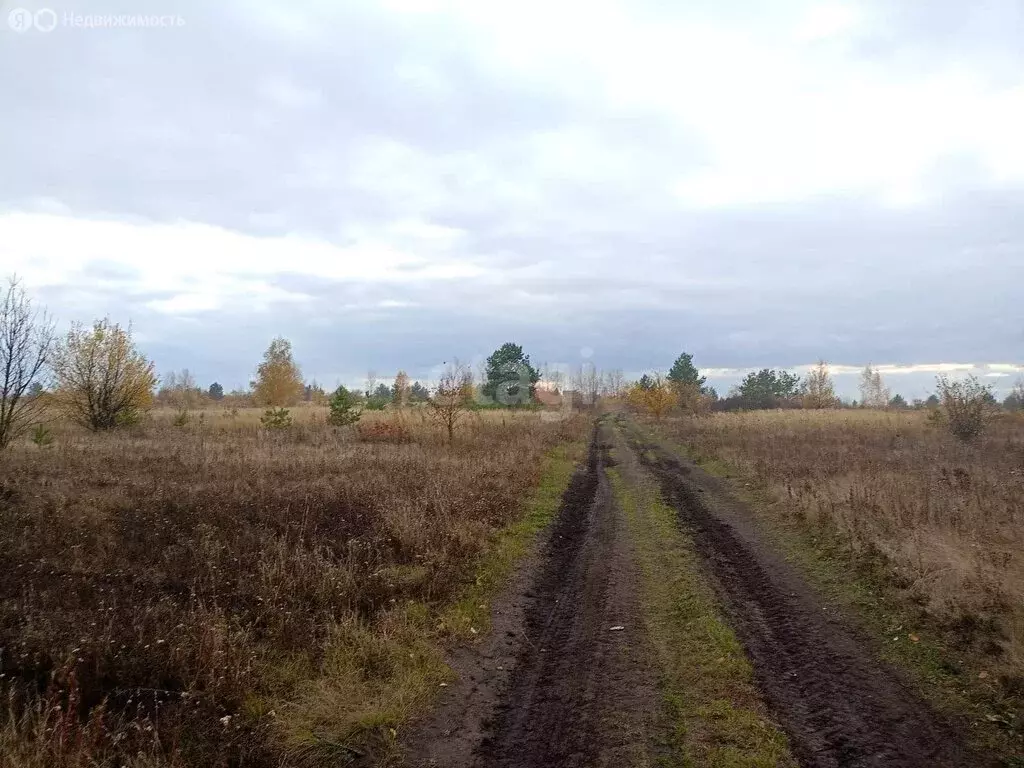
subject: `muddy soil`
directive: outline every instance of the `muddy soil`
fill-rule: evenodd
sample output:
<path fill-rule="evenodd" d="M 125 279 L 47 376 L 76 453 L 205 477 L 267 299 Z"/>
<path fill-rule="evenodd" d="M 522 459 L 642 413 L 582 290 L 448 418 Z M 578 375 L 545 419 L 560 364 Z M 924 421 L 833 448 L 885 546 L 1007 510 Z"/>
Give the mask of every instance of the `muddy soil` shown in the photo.
<path fill-rule="evenodd" d="M 889 766 L 933 768 L 940 766 L 985 766 L 985 760 L 965 754 L 960 738 L 914 694 L 901 674 L 873 658 L 846 623 L 812 594 L 790 565 L 782 561 L 753 528 L 750 510 L 730 497 L 722 482 L 631 431 L 628 440 L 642 463 L 658 481 L 665 502 L 677 511 L 680 524 L 690 533 L 711 574 L 728 617 L 754 667 L 756 681 L 771 709 L 790 737 L 792 753 L 804 767 L 825 768 L 840 766 Z"/>
<path fill-rule="evenodd" d="M 560 512 L 533 568 L 526 592 L 516 585 L 502 599 L 501 623 L 491 640 L 500 646 L 477 650 L 478 662 L 455 659 L 461 679 L 445 695 L 439 711 L 416 729 L 408 744 L 406 765 L 416 766 L 519 768 L 650 765 L 655 724 L 661 706 L 638 602 L 639 577 L 605 471 L 607 451 L 595 429 L 586 465 L 578 470 L 564 495 Z M 522 616 L 522 632 L 508 625 L 507 619 Z"/>
<path fill-rule="evenodd" d="M 622 515 L 614 501 L 605 470 L 610 461 L 603 438 L 619 427 L 608 424 L 596 427 L 586 464 L 575 473 L 551 530 L 495 603 L 494 631 L 482 644 L 457 651 L 451 662 L 460 678 L 444 690 L 434 714 L 414 726 L 405 740 L 405 766 L 518 768 L 651 765 L 657 761 L 663 710 L 639 601 L 639 577 Z M 774 716 L 788 734 L 794 757 L 806 768 L 893 766 L 904 768 L 987 765 L 984 759 L 963 752 L 961 736 L 924 704 L 898 672 L 879 662 L 836 611 L 821 601 L 752 526 L 751 511 L 731 496 L 725 484 L 629 428 L 624 430 L 630 449 L 660 488 L 664 501 L 677 511 L 679 524 L 691 535 L 722 604 L 754 667 L 756 682 Z"/>

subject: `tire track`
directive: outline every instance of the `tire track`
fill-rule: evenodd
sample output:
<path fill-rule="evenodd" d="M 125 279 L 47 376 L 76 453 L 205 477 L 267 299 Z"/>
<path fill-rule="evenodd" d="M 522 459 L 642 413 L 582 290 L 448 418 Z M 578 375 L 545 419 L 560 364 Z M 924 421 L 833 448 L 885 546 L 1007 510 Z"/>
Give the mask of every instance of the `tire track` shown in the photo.
<path fill-rule="evenodd" d="M 635 566 L 605 471 L 608 447 L 600 444 L 600 425 L 595 428 L 586 467 L 572 480 L 548 544 L 547 557 L 533 585 L 534 602 L 526 613 L 526 637 L 512 679 L 492 725 L 491 732 L 478 751 L 476 764 L 490 768 L 543 768 L 646 764 L 653 722 L 660 704 L 638 603 Z"/>
<path fill-rule="evenodd" d="M 674 508 L 714 577 L 728 616 L 753 665 L 758 686 L 790 737 L 792 751 L 803 766 L 817 768 L 876 766 L 935 768 L 942 766 L 981 766 L 986 762 L 966 755 L 955 735 L 904 684 L 898 674 L 882 665 L 861 647 L 849 629 L 830 617 L 791 568 L 775 556 L 743 519 L 743 510 L 728 500 L 703 472 L 690 466 L 631 431 L 626 435 L 641 464 L 658 480 L 665 502 Z"/>

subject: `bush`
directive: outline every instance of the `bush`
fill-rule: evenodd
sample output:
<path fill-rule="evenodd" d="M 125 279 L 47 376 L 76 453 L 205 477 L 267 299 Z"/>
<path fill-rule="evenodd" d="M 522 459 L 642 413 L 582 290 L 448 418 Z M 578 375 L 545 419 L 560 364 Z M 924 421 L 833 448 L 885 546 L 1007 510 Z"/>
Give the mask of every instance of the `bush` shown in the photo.
<path fill-rule="evenodd" d="M 132 330 L 105 319 L 94 323 L 90 329 L 76 324 L 57 346 L 52 364 L 57 384 L 55 402 L 70 420 L 94 431 L 137 424 L 142 413 L 152 405 L 152 392 L 157 382 L 153 364 L 137 348 L 132 337 Z"/>
<path fill-rule="evenodd" d="M 361 416 L 361 412 L 356 406 L 356 397 L 343 386 L 339 386 L 332 395 L 329 401 L 330 412 L 329 421 L 333 426 L 347 426 L 357 423 Z"/>
<path fill-rule="evenodd" d="M 265 428 L 272 429 L 282 429 L 289 428 L 292 424 L 292 418 L 288 409 L 284 408 L 272 408 L 266 410 L 261 418 L 261 423 Z"/>
<path fill-rule="evenodd" d="M 943 415 L 951 433 L 959 439 L 965 442 L 973 441 L 982 434 L 991 416 L 992 406 L 992 397 L 990 388 L 981 384 L 975 376 L 952 381 L 945 376 L 938 376 L 938 390 Z"/>
<path fill-rule="evenodd" d="M 125 428 L 138 426 L 142 420 L 143 412 L 139 409 L 132 407 L 121 410 L 115 417 L 115 426 Z"/>
<path fill-rule="evenodd" d="M 52 433 L 40 422 L 32 432 L 31 435 L 32 442 L 40 448 L 44 448 L 52 444 L 54 439 Z"/>

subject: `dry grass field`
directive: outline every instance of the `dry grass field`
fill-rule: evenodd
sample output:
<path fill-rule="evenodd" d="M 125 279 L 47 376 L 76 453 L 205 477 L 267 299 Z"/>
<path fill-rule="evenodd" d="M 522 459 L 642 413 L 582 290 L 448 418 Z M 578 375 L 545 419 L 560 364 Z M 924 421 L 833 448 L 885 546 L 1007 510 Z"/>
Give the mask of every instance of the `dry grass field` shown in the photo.
<path fill-rule="evenodd" d="M 155 411 L 139 427 L 96 435 L 57 426 L 54 444 L 41 448 L 26 440 L 10 448 L 0 468 L 0 766 L 257 766 L 340 760 L 388 740 L 392 727 L 446 673 L 432 642 L 445 606 L 458 598 L 497 530 L 517 520 L 553 446 L 583 434 L 581 421 L 547 421 L 538 413 L 468 415 L 452 446 L 422 410 L 410 409 L 397 430 L 334 429 L 326 424 L 326 408 L 294 408 L 295 425 L 283 431 L 260 429 L 258 410 L 208 410 L 175 427 L 175 411 Z M 393 424 L 390 414 L 372 413 L 366 424 Z"/>
<path fill-rule="evenodd" d="M 811 526 L 826 527 L 854 552 L 881 557 L 901 593 L 989 659 L 985 662 L 1009 693 L 1019 695 L 1024 687 L 1024 420 L 1004 414 L 975 445 L 961 443 L 920 412 L 842 411 L 772 411 L 726 414 L 677 422 L 665 428 L 698 459 L 723 461 L 779 502 L 778 508 Z"/>

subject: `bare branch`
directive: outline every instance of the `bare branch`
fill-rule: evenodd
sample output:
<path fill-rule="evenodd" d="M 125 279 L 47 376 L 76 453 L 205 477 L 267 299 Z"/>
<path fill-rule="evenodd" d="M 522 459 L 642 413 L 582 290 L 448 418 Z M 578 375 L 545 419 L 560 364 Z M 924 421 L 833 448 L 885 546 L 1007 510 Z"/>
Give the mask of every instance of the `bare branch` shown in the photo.
<path fill-rule="evenodd" d="M 4 449 L 15 439 L 25 434 L 31 424 L 41 418 L 45 401 L 42 390 L 55 343 L 55 324 L 46 311 L 35 309 L 16 276 L 11 276 L 0 303 L 0 450 Z"/>

